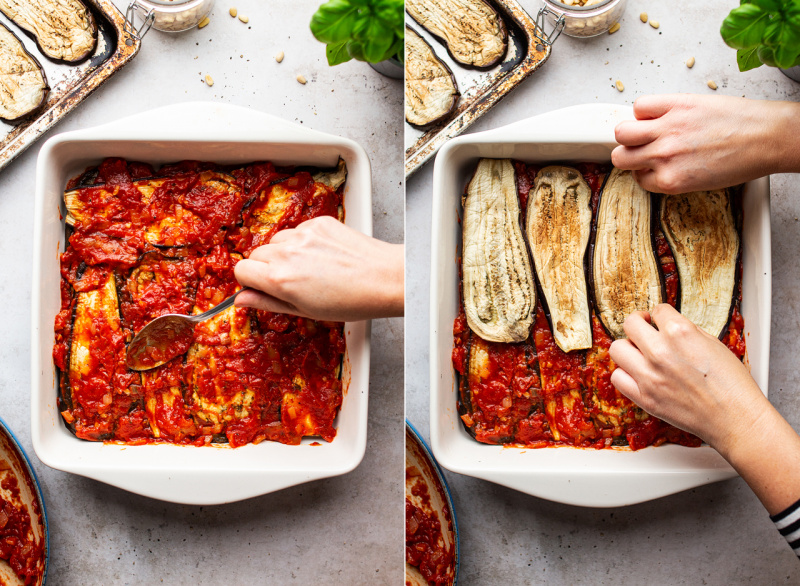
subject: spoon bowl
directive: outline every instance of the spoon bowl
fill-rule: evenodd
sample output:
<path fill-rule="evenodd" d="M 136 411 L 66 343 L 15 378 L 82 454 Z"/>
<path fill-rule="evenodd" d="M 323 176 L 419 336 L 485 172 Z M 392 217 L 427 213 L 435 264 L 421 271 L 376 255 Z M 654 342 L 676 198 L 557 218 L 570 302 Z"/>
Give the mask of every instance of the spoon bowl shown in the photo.
<path fill-rule="evenodd" d="M 236 297 L 247 288 L 245 287 L 235 293 L 210 310 L 197 315 L 167 314 L 154 319 L 144 326 L 133 339 L 129 345 L 126 354 L 126 363 L 129 369 L 137 371 L 146 371 L 162 365 L 176 357 L 187 352 L 193 341 L 196 324 L 211 318 L 232 306 Z"/>

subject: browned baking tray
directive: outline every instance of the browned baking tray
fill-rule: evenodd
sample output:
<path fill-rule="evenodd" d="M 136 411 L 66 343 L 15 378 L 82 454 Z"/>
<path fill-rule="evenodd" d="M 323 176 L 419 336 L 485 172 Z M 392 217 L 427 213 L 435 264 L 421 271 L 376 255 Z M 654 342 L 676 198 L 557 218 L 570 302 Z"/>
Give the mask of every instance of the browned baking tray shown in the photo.
<path fill-rule="evenodd" d="M 409 177 L 433 156 L 446 141 L 460 134 L 544 63 L 550 55 L 551 41 L 543 30 L 543 16 L 536 21 L 524 10 L 516 0 L 485 0 L 498 9 L 506 24 L 509 38 L 507 54 L 500 64 L 486 71 L 465 68 L 453 60 L 441 43 L 407 15 L 407 24 L 422 36 L 434 49 L 438 58 L 449 66 L 456 78 L 461 96 L 454 113 L 440 123 L 421 131 L 405 123 L 405 176 Z M 559 28 L 551 33 L 552 41 L 558 36 Z"/>
<path fill-rule="evenodd" d="M 46 104 L 39 114 L 16 125 L 0 123 L 0 171 L 4 167 L 58 122 L 138 53 L 142 41 L 135 33 L 126 29 L 124 17 L 110 0 L 84 0 L 93 11 L 98 25 L 98 43 L 94 53 L 88 60 L 76 65 L 57 63 L 45 58 L 29 36 L 20 33 L 19 28 L 0 14 L 0 20 L 15 32 L 30 53 L 37 57 L 45 71 L 51 90 Z"/>

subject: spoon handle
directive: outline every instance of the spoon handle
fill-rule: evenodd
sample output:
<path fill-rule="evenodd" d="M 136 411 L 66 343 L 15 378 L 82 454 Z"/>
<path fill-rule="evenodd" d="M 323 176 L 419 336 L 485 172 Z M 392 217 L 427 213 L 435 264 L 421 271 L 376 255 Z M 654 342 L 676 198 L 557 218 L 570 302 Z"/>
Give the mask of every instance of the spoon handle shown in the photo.
<path fill-rule="evenodd" d="M 216 306 L 210 309 L 205 312 L 192 317 L 192 321 L 201 322 L 206 320 L 214 316 L 227 309 L 233 305 L 236 297 L 242 292 L 249 289 L 249 287 L 244 287 L 224 300 Z"/>

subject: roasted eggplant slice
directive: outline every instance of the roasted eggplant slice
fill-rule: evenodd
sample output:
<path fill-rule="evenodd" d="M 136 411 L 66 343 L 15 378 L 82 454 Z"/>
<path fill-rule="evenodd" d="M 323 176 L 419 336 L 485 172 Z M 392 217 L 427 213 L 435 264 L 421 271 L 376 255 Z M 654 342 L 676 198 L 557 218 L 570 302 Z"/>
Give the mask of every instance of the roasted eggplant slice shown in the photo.
<path fill-rule="evenodd" d="M 314 181 L 328 187 L 333 190 L 338 190 L 341 185 L 345 183 L 347 175 L 347 168 L 344 160 L 340 158 L 334 171 L 323 171 L 315 173 L 313 176 Z"/>
<path fill-rule="evenodd" d="M 0 11 L 33 38 L 44 55 L 53 60 L 75 63 L 84 60 L 94 51 L 97 43 L 97 26 L 94 18 L 86 6 L 79 0 L 0 0 Z"/>
<path fill-rule="evenodd" d="M 561 166 L 549 166 L 538 172 L 529 196 L 526 229 L 535 268 L 550 315 L 552 328 L 556 344 L 565 352 L 592 347 L 592 333 L 584 265 L 584 258 L 591 232 L 591 190 L 579 171 L 573 168 Z"/>
<path fill-rule="evenodd" d="M 719 337 L 724 334 L 735 302 L 737 265 L 739 256 L 740 240 L 729 191 L 721 190 L 662 196 L 660 217 L 662 229 L 675 259 L 678 272 L 680 289 L 679 310 L 688 319 L 712 336 Z"/>
<path fill-rule="evenodd" d="M 614 339 L 624 338 L 623 322 L 627 316 L 636 311 L 648 311 L 665 300 L 663 283 L 654 247 L 653 214 L 652 195 L 637 184 L 630 171 L 622 171 L 615 168 L 610 174 L 601 192 L 595 223 L 595 231 L 591 271 L 597 313 L 602 323 Z"/>
<path fill-rule="evenodd" d="M 13 122 L 21 119 L 35 112 L 43 106 L 49 93 L 49 89 L 43 68 L 39 62 L 34 56 L 27 52 L 22 43 L 9 29 L 0 24 L 0 118 L 8 122 Z"/>
<path fill-rule="evenodd" d="M 405 59 L 405 120 L 415 126 L 423 127 L 436 123 L 449 115 L 455 107 L 459 96 L 456 80 L 448 66 L 438 58 L 430 45 L 412 29 L 406 26 L 405 43 L 406 50 Z"/>
<path fill-rule="evenodd" d="M 506 54 L 508 36 L 506 26 L 497 11 L 484 0 L 406 0 L 405 7 L 410 16 L 425 29 L 443 41 L 454 60 L 464 65 L 479 68 L 489 68 L 500 62 Z"/>
<path fill-rule="evenodd" d="M 245 308 L 231 307 L 218 315 L 198 325 L 195 336 L 197 341 L 190 347 L 187 356 L 187 365 L 190 369 L 189 409 L 195 420 L 202 426 L 221 426 L 227 422 L 249 416 L 251 407 L 255 398 L 255 394 L 235 371 L 228 368 L 231 358 L 229 349 L 236 344 L 241 343 L 251 335 L 252 323 L 250 312 Z M 202 340 L 214 340 L 216 343 L 206 343 Z M 201 313 L 200 309 L 196 308 L 194 313 Z"/>
<path fill-rule="evenodd" d="M 79 438 L 97 441 L 113 438 L 115 424 L 112 407 L 121 396 L 118 392 L 119 358 L 125 353 L 124 334 L 121 327 L 114 273 L 95 267 L 88 267 L 77 285 L 76 305 L 72 323 L 72 331 L 65 389 L 69 394 L 64 403 L 71 406 L 68 421 Z M 74 422 L 75 412 L 82 414 L 79 422 Z"/>
<path fill-rule="evenodd" d="M 163 189 L 169 192 L 171 200 L 166 214 L 145 229 L 144 237 L 147 242 L 158 247 L 192 246 L 202 242 L 217 244 L 223 240 L 225 235 L 224 230 L 234 225 L 238 220 L 244 201 L 241 188 L 231 175 L 212 171 L 202 171 L 198 176 L 196 183 L 187 191 L 181 191 L 172 186 L 182 184 L 183 178 L 177 178 L 164 182 Z M 143 191 L 145 202 L 156 195 Z M 174 196 L 170 195 L 173 190 L 178 193 Z M 144 184 L 148 186 L 154 183 L 149 181 Z M 137 185 L 141 192 L 143 186 Z"/>
<path fill-rule="evenodd" d="M 535 288 L 530 261 L 520 226 L 520 211 L 517 193 L 515 170 L 510 160 L 481 159 L 468 186 L 464 200 L 462 273 L 464 305 L 468 325 L 472 331 L 485 340 L 500 342 L 519 342 L 528 338 L 536 302 Z"/>

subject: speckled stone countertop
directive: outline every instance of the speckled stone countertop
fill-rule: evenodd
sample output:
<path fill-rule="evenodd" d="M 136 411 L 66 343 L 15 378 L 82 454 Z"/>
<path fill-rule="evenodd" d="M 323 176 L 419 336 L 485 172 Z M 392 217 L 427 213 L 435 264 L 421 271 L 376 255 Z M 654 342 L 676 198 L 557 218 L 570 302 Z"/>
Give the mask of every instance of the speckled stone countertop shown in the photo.
<path fill-rule="evenodd" d="M 461 584 L 743 584 L 795 584 L 800 582 L 800 565 L 749 488 L 740 478 L 718 483 L 643 504 L 617 509 L 586 509 L 547 502 L 488 482 L 448 472 L 461 534 Z M 672 3 L 643 0 L 629 3 L 619 32 L 583 41 L 561 36 L 546 64 L 471 128 L 470 132 L 496 128 L 537 114 L 576 104 L 600 102 L 628 103 L 644 93 L 691 92 L 712 95 L 705 82 L 712 79 L 719 86 L 715 94 L 800 101 L 800 85 L 767 66 L 747 73 L 738 73 L 734 51 L 723 44 L 718 31 L 723 18 L 737 2 L 718 0 Z M 800 368 L 797 361 L 800 295 L 800 175 L 771 177 L 773 281 L 772 330 L 769 396 L 771 400 L 796 429 L 800 429 Z M 428 164 L 407 183 L 407 272 L 406 415 L 428 440 L 429 436 L 429 309 L 432 164 Z M 642 10 L 661 22 L 658 31 L 639 21 Z M 531 14 L 539 8 L 539 0 L 521 0 Z M 697 61 L 691 70 L 683 63 L 692 55 Z M 618 78 L 625 86 L 622 94 L 613 87 Z"/>
<path fill-rule="evenodd" d="M 301 485 L 240 503 L 209 507 L 180 506 L 144 498 L 91 480 L 49 469 L 36 459 L 30 440 L 30 303 L 34 177 L 37 154 L 46 136 L 0 173 L 0 250 L 3 278 L 0 285 L 6 311 L 0 331 L 0 414 L 20 438 L 42 482 L 50 523 L 52 551 L 48 585 L 175 584 L 398 584 L 402 575 L 403 322 L 399 319 L 373 321 L 367 456 L 351 474 Z M 239 0 L 217 3 L 207 28 L 171 35 L 150 30 L 134 60 L 47 135 L 97 125 L 163 105 L 200 100 L 231 103 L 267 112 L 304 126 L 353 139 L 365 148 L 373 164 L 374 236 L 392 242 L 403 241 L 402 128 L 402 83 L 379 75 L 364 63 L 351 62 L 331 69 L 326 63 L 324 46 L 314 40 L 307 26 L 319 0 Z M 250 20 L 246 25 L 227 14 L 233 5 Z M 206 73 L 214 78 L 213 88 L 201 82 Z M 273 58 L 280 50 L 286 54 L 280 65 Z M 299 73 L 309 81 L 305 86 L 295 81 Z M 128 1 L 115 0 L 123 12 Z"/>

